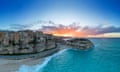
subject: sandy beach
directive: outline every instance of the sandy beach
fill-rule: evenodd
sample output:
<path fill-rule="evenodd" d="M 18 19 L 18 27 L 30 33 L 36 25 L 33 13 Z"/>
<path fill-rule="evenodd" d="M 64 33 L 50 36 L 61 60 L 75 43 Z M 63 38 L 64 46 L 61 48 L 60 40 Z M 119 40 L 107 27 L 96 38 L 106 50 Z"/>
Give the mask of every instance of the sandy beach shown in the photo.
<path fill-rule="evenodd" d="M 52 49 L 41 53 L 36 55 L 36 57 L 23 59 L 17 60 L 4 59 L 0 59 L 0 72 L 14 72 L 18 71 L 21 66 L 23 65 L 34 66 L 32 65 L 42 64 L 45 60 L 46 57 L 51 55 L 57 52 L 58 51 L 60 50 L 57 48 L 54 49 Z M 34 56 L 35 56 L 35 55 L 34 54 Z"/>
<path fill-rule="evenodd" d="M 28 58 L 30 59 L 17 60 L 9 60 L 1 59 L 0 61 L 2 62 L 3 61 L 5 63 L 1 63 L 0 66 L 0 72 L 15 72 L 19 70 L 20 66 L 25 65 L 31 66 L 34 65 L 41 64 L 44 60 L 44 58 L 34 58 L 36 59 L 32 58 Z"/>

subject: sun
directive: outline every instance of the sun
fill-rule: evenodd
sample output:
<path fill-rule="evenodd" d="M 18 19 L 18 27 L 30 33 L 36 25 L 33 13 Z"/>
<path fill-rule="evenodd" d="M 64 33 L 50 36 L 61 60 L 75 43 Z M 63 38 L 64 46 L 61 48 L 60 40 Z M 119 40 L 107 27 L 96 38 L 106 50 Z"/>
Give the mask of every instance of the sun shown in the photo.
<path fill-rule="evenodd" d="M 70 34 L 61 34 L 57 33 L 59 34 L 52 34 L 55 36 L 59 36 L 68 37 L 72 37 L 74 35 Z"/>

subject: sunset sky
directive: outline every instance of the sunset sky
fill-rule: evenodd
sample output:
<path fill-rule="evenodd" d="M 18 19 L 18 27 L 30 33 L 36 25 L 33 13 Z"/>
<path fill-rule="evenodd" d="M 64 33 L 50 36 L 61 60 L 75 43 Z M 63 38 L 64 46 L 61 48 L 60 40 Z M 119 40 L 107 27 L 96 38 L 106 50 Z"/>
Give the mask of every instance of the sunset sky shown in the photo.
<path fill-rule="evenodd" d="M 19 30 L 24 29 L 41 30 L 46 33 L 50 33 L 57 36 L 63 36 L 82 37 L 120 37 L 120 0 L 0 0 L 0 29 L 3 30 Z"/>

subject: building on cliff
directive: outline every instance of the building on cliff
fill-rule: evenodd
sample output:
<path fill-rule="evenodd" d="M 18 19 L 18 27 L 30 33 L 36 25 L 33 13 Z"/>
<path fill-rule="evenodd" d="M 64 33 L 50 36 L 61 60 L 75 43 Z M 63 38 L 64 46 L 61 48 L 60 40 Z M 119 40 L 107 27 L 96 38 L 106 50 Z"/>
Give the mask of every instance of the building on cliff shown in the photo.
<path fill-rule="evenodd" d="M 55 43 L 52 35 L 44 34 L 40 31 L 33 31 L 29 30 L 25 30 L 23 31 L 19 31 L 13 32 L 15 31 L 10 31 L 0 32 L 0 54 L 16 54 L 29 53 L 33 53 L 40 52 L 45 50 L 50 49 L 55 47 Z"/>

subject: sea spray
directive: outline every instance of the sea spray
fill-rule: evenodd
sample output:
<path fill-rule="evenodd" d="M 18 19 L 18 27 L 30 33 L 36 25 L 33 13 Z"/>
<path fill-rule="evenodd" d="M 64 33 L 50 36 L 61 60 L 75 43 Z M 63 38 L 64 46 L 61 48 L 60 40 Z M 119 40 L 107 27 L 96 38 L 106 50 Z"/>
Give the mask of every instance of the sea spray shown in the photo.
<path fill-rule="evenodd" d="M 69 49 L 64 49 L 54 54 L 53 55 L 46 58 L 45 57 L 45 61 L 41 64 L 40 65 L 38 64 L 39 65 L 30 66 L 26 65 L 22 65 L 17 72 L 42 72 L 43 69 L 53 57 L 55 57 L 61 54 L 67 50 Z"/>
<path fill-rule="evenodd" d="M 52 58 L 57 56 L 61 54 L 67 50 L 68 49 L 63 49 L 65 50 L 62 50 L 56 53 L 51 56 L 47 57 L 43 63 L 44 64 L 42 64 L 36 68 L 36 72 L 42 72 L 42 70 L 48 63 Z"/>
<path fill-rule="evenodd" d="M 36 66 L 33 66 L 23 65 L 18 69 L 20 70 L 15 72 L 36 72 L 34 71 Z"/>

